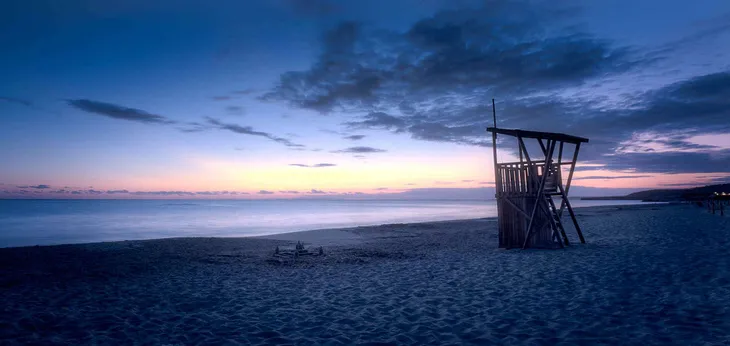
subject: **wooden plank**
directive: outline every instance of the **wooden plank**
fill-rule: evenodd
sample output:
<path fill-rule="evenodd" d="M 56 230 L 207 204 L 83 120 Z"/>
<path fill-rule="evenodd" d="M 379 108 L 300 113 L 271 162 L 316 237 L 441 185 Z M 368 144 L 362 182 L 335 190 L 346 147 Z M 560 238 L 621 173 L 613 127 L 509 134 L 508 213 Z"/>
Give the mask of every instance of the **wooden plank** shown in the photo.
<path fill-rule="evenodd" d="M 531 168 L 532 162 L 522 137 L 518 137 L 519 151 L 524 152 L 526 163 L 526 167 L 527 169 L 525 173 L 526 177 L 525 181 L 526 185 L 526 192 L 533 191 L 532 182 L 529 178 L 531 175 Z"/>
<path fill-rule="evenodd" d="M 574 212 L 568 199 L 566 198 L 565 200 L 567 208 L 572 220 L 578 234 L 581 243 L 585 244 L 585 240 L 579 225 L 578 223 Z"/>
<path fill-rule="evenodd" d="M 525 144 L 522 138 L 523 137 L 518 137 L 518 141 L 521 152 L 524 152 L 525 158 L 526 161 L 528 165 L 532 163 L 534 161 L 531 161 L 530 157 Z"/>
<path fill-rule="evenodd" d="M 570 245 L 569 238 L 568 238 L 565 230 L 559 217 L 558 218 L 557 223 L 560 233 L 562 236 L 565 245 Z M 557 216 L 557 209 L 554 202 L 551 197 L 548 197 L 549 201 L 551 214 Z"/>
<path fill-rule="evenodd" d="M 569 201 L 567 195 L 567 190 L 563 189 L 563 187 L 559 185 L 559 190 L 561 194 L 562 199 L 561 208 L 564 203 L 568 208 L 569 212 L 575 228 L 581 242 L 582 243 L 586 243 L 581 230 L 576 218 Z M 561 219 L 562 207 L 558 214 L 558 218 Z"/>
<path fill-rule="evenodd" d="M 491 127 L 487 128 L 487 132 L 497 133 L 511 136 L 515 137 L 532 138 L 539 138 L 543 139 L 550 140 L 562 141 L 570 143 L 582 143 L 589 142 L 589 139 L 581 137 L 558 133 L 544 132 L 523 130 L 515 129 L 511 129 L 497 128 L 495 124 L 495 127 Z"/>
<path fill-rule="evenodd" d="M 526 193 L 528 192 L 527 187 L 527 167 L 522 167 L 520 168 L 521 182 L 521 192 Z"/>
<path fill-rule="evenodd" d="M 564 199 L 561 203 L 561 206 L 558 214 L 561 218 L 563 212 L 571 184 L 574 171 L 580 147 L 580 143 L 577 143 L 575 147 L 574 153 L 567 181 L 565 186 L 564 195 Z"/>
<path fill-rule="evenodd" d="M 527 162 L 523 162 L 513 161 L 515 162 L 510 162 L 498 163 L 499 166 L 510 165 L 520 165 L 524 166 L 527 165 Z M 538 164 L 546 162 L 543 160 L 532 160 L 531 162 L 534 164 Z M 569 165 L 573 163 L 568 161 L 564 161 L 559 164 L 561 165 Z M 553 165 L 557 165 L 557 163 L 553 161 Z"/>
<path fill-rule="evenodd" d="M 558 230 L 558 226 L 553 218 L 552 212 L 550 210 L 550 206 L 543 203 L 541 203 L 542 207 L 543 210 L 548 217 L 548 219 L 551 229 L 552 233 L 551 234 L 551 240 L 553 237 L 553 235 L 557 235 Z M 546 201 L 550 201 L 547 203 L 552 203 L 552 199 L 548 196 L 542 195 L 545 200 Z M 564 245 L 562 241 L 558 241 L 558 244 L 559 242 L 561 248 L 564 248 Z"/>
<path fill-rule="evenodd" d="M 530 216 L 522 209 L 515 204 L 510 199 L 506 198 L 503 200 L 508 204 L 515 210 L 527 219 L 529 220 Z"/>
<path fill-rule="evenodd" d="M 557 176 L 555 180 L 558 184 L 562 186 L 563 183 L 562 178 L 562 156 L 563 152 L 564 142 L 561 141 L 559 145 L 558 162 Z M 558 220 L 560 220 L 560 215 L 558 215 Z"/>
<path fill-rule="evenodd" d="M 537 197 L 531 215 L 530 220 L 523 245 L 523 250 L 527 247 L 534 224 L 536 214 L 542 197 L 545 184 L 548 174 L 543 174 L 537 190 Z M 555 141 L 551 141 L 553 142 L 549 142 L 549 150 L 548 155 L 546 158 L 546 168 L 549 169 L 550 165 L 550 161 L 552 157 L 555 147 Z"/>
<path fill-rule="evenodd" d="M 562 157 L 564 142 L 561 141 L 559 145 L 558 161 L 558 165 L 561 165 L 562 161 Z"/>

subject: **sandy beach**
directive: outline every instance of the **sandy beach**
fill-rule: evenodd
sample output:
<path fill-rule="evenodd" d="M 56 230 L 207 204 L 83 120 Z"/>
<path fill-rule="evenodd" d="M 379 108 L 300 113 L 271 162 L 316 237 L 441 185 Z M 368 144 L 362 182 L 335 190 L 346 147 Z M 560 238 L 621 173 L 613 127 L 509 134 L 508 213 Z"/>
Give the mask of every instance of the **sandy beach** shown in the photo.
<path fill-rule="evenodd" d="M 642 206 L 581 208 L 576 211 L 588 244 L 576 244 L 564 250 L 497 250 L 496 219 L 484 219 L 298 232 L 262 238 L 188 238 L 0 249 L 0 344 L 143 344 L 176 345 L 211 344 L 233 345 L 284 344 L 519 344 L 530 345 L 579 344 L 639 344 L 730 345 L 730 217 L 708 214 L 705 209 L 689 205 L 646 205 Z M 323 248 L 324 256 L 272 257 L 277 245 L 283 253 L 298 241 L 302 241 L 308 249 Z M 572 229 L 567 229 L 573 243 L 578 242 Z"/>

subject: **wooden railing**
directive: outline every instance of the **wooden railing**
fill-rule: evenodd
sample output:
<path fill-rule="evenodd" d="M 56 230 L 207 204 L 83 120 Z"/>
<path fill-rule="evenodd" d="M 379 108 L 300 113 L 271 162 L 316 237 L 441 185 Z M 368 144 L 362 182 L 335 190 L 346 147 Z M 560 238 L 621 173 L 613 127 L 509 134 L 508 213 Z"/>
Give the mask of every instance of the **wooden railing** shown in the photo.
<path fill-rule="evenodd" d="M 498 186 L 497 194 L 516 194 L 525 195 L 536 194 L 545 168 L 545 160 L 533 161 L 529 164 L 526 162 L 519 162 L 501 163 L 497 165 L 498 172 L 501 178 L 501 186 Z M 558 186 L 561 182 L 561 177 L 560 170 L 557 165 L 553 163 L 551 171 L 545 184 L 545 193 L 556 193 L 558 190 Z"/>

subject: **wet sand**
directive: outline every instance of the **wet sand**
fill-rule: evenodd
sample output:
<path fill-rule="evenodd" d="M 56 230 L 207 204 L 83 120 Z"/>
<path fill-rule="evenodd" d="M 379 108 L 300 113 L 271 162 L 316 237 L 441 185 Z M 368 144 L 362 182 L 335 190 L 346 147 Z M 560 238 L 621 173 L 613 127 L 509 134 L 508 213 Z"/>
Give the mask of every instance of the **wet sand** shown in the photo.
<path fill-rule="evenodd" d="M 647 205 L 641 206 L 580 208 L 576 211 L 589 244 L 576 244 L 564 250 L 497 250 L 496 220 L 490 219 L 391 225 L 293 233 L 265 238 L 188 238 L 0 249 L 0 344 L 157 344 L 180 345 L 203 344 L 354 344 L 372 342 L 404 344 L 512 344 L 541 345 L 566 344 L 730 344 L 730 218 L 708 214 L 704 209 L 688 205 Z M 303 241 L 308 248 L 323 247 L 325 255 L 278 259 L 271 256 L 278 245 L 283 252 L 297 241 Z M 575 232 L 568 227 L 569 237 L 577 243 Z"/>

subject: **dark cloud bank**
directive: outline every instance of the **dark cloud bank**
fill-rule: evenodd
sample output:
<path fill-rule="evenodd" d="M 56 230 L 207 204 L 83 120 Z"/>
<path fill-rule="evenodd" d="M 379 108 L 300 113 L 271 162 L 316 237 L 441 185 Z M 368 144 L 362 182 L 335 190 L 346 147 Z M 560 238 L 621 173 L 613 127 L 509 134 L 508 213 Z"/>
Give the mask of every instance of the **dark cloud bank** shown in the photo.
<path fill-rule="evenodd" d="M 490 122 L 492 97 L 498 98 L 499 126 L 571 133 L 591 138 L 580 154 L 583 161 L 604 164 L 610 169 L 668 173 L 725 172 L 730 171 L 730 150 L 715 150 L 711 153 L 687 141 L 693 135 L 708 133 L 730 133 L 730 72 L 724 71 L 697 76 L 634 95 L 626 95 L 606 106 L 598 88 L 589 98 L 566 95 L 562 91 L 597 85 L 623 76 L 640 75 L 671 54 L 672 46 L 659 52 L 610 41 L 565 25 L 576 11 L 533 2 L 534 6 L 506 1 L 492 1 L 487 8 L 444 11 L 414 23 L 408 30 L 397 32 L 372 28 L 353 22 L 342 22 L 324 34 L 319 58 L 306 70 L 283 73 L 273 89 L 261 96 L 262 100 L 275 101 L 325 114 L 345 114 L 350 119 L 343 122 L 348 130 L 376 129 L 409 135 L 413 139 L 479 146 L 490 145 L 484 129 Z M 636 134 L 655 131 L 671 152 L 634 151 L 618 150 Z"/>

